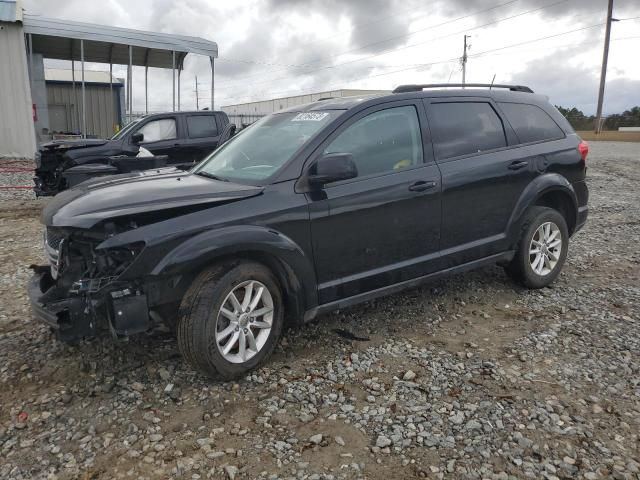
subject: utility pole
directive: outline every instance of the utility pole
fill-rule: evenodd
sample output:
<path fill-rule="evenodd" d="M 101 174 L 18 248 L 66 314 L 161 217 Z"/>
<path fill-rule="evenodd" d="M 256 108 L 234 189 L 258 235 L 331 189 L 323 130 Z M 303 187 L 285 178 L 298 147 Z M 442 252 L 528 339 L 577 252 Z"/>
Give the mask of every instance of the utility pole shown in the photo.
<path fill-rule="evenodd" d="M 469 35 L 464 34 L 464 47 L 462 59 L 462 84 L 465 85 L 466 81 L 466 66 L 468 57 L 467 54 L 468 46 L 467 42 L 467 38 L 470 38 L 470 35 Z"/>
<path fill-rule="evenodd" d="M 601 123 L 604 93 L 606 80 L 606 76 L 610 39 L 611 27 L 612 21 L 618 21 L 612 18 L 613 4 L 613 0 L 608 0 L 607 22 L 606 23 L 605 38 L 603 56 L 601 74 L 598 98 L 597 109 L 594 131 L 598 135 L 601 131 Z"/>
<path fill-rule="evenodd" d="M 196 110 L 199 110 L 199 106 L 198 89 L 198 80 L 196 75 L 195 80 L 195 84 L 196 102 Z"/>

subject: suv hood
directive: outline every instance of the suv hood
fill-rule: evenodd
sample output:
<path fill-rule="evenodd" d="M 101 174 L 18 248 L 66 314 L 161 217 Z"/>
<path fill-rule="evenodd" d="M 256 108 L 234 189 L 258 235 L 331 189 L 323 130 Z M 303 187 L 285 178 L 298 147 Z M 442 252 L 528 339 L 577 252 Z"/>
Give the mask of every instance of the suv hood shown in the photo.
<path fill-rule="evenodd" d="M 185 207 L 194 206 L 205 207 L 258 195 L 263 191 L 262 187 L 243 185 L 210 179 L 173 168 L 169 168 L 108 177 L 104 179 L 91 180 L 56 195 L 44 209 L 42 215 L 42 223 L 47 226 L 70 227 L 88 229 L 104 220 L 144 213 L 162 211 L 165 219 L 167 210 L 176 209 L 176 214 L 183 213 Z"/>

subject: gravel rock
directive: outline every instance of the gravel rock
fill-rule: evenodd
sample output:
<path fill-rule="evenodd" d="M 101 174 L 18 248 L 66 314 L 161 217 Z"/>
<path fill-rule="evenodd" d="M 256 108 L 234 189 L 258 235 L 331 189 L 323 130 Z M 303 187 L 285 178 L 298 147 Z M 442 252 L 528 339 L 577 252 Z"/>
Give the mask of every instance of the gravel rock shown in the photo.
<path fill-rule="evenodd" d="M 318 322 L 287 330 L 270 363 L 233 383 L 216 382 L 198 374 L 180 360 L 175 342 L 167 332 L 155 331 L 118 343 L 107 337 L 66 345 L 54 340 L 47 327 L 33 322 L 24 286 L 32 274 L 28 265 L 44 263 L 38 214 L 48 199 L 36 200 L 0 192 L 0 412 L 0 477 L 18 480 L 82 478 L 96 471 L 106 478 L 164 478 L 207 479 L 230 478 L 343 480 L 369 478 L 551 479 L 637 479 L 640 471 L 640 276 L 640 144 L 592 143 L 589 159 L 590 217 L 585 229 L 571 238 L 566 267 L 551 288 L 526 290 L 512 284 L 499 266 L 449 277 L 412 290 L 327 315 Z M 348 341 L 333 332 L 337 325 L 372 341 Z"/>

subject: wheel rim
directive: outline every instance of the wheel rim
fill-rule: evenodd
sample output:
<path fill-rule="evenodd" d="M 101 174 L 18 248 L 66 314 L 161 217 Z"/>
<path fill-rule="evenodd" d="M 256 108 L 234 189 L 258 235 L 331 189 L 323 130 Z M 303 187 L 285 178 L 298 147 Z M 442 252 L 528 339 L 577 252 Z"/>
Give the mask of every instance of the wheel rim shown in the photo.
<path fill-rule="evenodd" d="M 552 222 L 545 222 L 536 230 L 532 238 L 529 249 L 529 259 L 532 270 L 538 275 L 545 276 L 551 273 L 555 268 L 559 261 L 562 249 L 562 235 L 558 226 Z"/>
<path fill-rule="evenodd" d="M 217 314 L 215 337 L 216 346 L 224 359 L 232 363 L 244 363 L 256 355 L 265 345 L 272 329 L 274 311 L 273 298 L 269 290 L 263 283 L 253 280 L 249 280 L 239 284 L 231 290 L 223 302 Z"/>

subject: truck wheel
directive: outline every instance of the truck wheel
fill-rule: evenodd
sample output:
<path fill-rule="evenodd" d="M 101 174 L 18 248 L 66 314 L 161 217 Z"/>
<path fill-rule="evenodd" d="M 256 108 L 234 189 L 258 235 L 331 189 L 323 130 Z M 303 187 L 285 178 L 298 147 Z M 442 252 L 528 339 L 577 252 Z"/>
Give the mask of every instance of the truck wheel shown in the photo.
<path fill-rule="evenodd" d="M 538 289 L 549 285 L 558 277 L 567 256 L 569 238 L 567 224 L 562 214 L 551 208 L 535 206 L 530 209 L 522 225 L 521 236 L 514 258 L 506 268 L 507 273 L 515 280 L 529 288 Z"/>
<path fill-rule="evenodd" d="M 278 282 L 269 269 L 258 263 L 238 260 L 217 265 L 201 273 L 194 281 L 186 293 L 180 305 L 177 334 L 178 346 L 184 358 L 200 371 L 214 378 L 227 380 L 241 376 L 262 363 L 274 350 L 283 328 L 283 307 L 282 294 Z"/>

